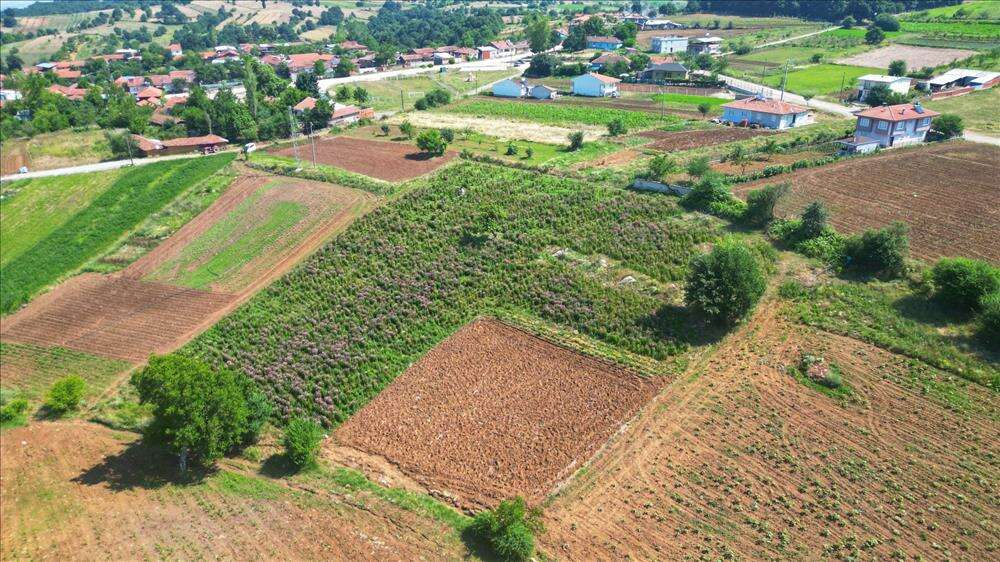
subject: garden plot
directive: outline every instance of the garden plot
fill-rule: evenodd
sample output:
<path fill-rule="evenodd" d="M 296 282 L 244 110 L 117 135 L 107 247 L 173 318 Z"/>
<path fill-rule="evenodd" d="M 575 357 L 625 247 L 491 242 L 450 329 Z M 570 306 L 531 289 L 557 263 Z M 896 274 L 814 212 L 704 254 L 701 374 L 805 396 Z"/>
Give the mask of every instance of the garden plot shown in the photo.
<path fill-rule="evenodd" d="M 714 129 L 676 132 L 648 131 L 639 133 L 639 136 L 655 139 L 645 147 L 668 152 L 686 150 L 706 146 L 710 146 L 748 139 L 757 136 L 771 134 L 771 132 L 758 129 L 727 127 L 719 127 Z"/>
<path fill-rule="evenodd" d="M 935 67 L 946 64 L 975 55 L 976 51 L 960 49 L 921 47 L 895 44 L 836 60 L 838 64 L 885 68 L 894 60 L 904 60 L 908 69 L 917 69 L 925 67 Z"/>
<path fill-rule="evenodd" d="M 406 120 L 419 127 L 433 128 L 470 129 L 475 132 L 505 139 L 517 139 L 542 143 L 557 144 L 566 144 L 571 133 L 578 131 L 583 132 L 585 141 L 595 141 L 607 133 L 606 127 L 586 125 L 561 126 L 468 115 L 431 112 L 415 112 L 405 117 L 394 117 L 390 122 L 399 123 Z"/>
<path fill-rule="evenodd" d="M 778 213 L 788 215 L 799 213 L 810 201 L 822 200 L 831 210 L 831 223 L 842 232 L 855 233 L 867 228 L 883 227 L 893 221 L 903 221 L 909 225 L 911 250 L 917 257 L 927 259 L 960 255 L 1000 263 L 1000 246 L 996 240 L 1000 227 L 1000 208 L 994 203 L 1000 199 L 1000 185 L 996 182 L 1000 173 L 1000 147 L 954 141 L 942 144 L 898 149 L 879 155 L 847 160 L 826 166 L 802 170 L 738 186 L 735 192 L 744 197 L 749 190 L 789 180 L 792 184 L 791 194 L 779 204 Z"/>
<path fill-rule="evenodd" d="M 491 505 L 509 496 L 522 495 L 534 503 L 544 498 L 558 482 L 579 469 L 659 388 L 661 379 L 640 377 L 614 365 L 563 348 L 496 321 L 480 319 L 463 328 L 428 353 L 336 432 L 338 441 L 385 458 L 428 487 L 459 496 L 464 503 Z"/>
<path fill-rule="evenodd" d="M 432 172 L 456 156 L 455 152 L 447 152 L 442 157 L 432 157 L 407 144 L 384 142 L 341 136 L 329 138 L 320 138 L 315 141 L 316 159 L 317 163 L 342 168 L 349 171 L 388 181 L 405 181 Z M 295 147 L 287 147 L 271 152 L 279 156 L 290 157 L 295 155 Z M 309 144 L 298 147 L 298 155 L 304 159 L 311 157 Z"/>

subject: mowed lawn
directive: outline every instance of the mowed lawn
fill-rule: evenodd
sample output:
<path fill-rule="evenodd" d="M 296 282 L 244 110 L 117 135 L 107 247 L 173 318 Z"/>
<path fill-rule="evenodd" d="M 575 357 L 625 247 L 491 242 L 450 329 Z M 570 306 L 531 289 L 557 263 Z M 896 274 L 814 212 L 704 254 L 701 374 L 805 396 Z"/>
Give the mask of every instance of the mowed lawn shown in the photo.
<path fill-rule="evenodd" d="M 858 77 L 868 74 L 882 74 L 885 70 L 880 68 L 829 64 L 817 64 L 788 72 L 787 79 L 787 90 L 798 94 L 816 96 L 837 94 L 842 88 L 846 91 L 856 86 Z M 764 78 L 764 84 L 773 87 L 780 87 L 783 74 L 779 71 Z"/>
<path fill-rule="evenodd" d="M 587 125 L 604 126 L 616 119 L 621 119 L 629 129 L 648 128 L 661 124 L 679 122 L 679 118 L 668 115 L 662 115 L 612 108 L 601 108 L 591 105 L 587 106 L 538 102 L 507 101 L 488 99 L 476 99 L 446 107 L 443 111 L 470 115 L 492 117 L 557 125 L 578 123 Z"/>
<path fill-rule="evenodd" d="M 0 202 L 0 266 L 5 266 L 10 261 L 48 236 L 78 212 L 87 207 L 122 175 L 122 169 L 103 172 L 42 178 L 16 181 L 3 188 L 3 196 Z"/>
<path fill-rule="evenodd" d="M 1000 120 L 997 116 L 997 109 L 1000 105 L 1000 88 L 995 87 L 984 91 L 974 92 L 966 95 L 934 101 L 929 101 L 924 104 L 927 108 L 944 113 L 953 113 L 961 116 L 967 129 L 993 135 L 1000 136 Z"/>
<path fill-rule="evenodd" d="M 86 205 L 72 206 L 63 212 L 65 219 L 52 223 L 33 238 L 19 242 L 20 249 L 0 266 L 0 312 L 8 313 L 29 300 L 36 292 L 83 265 L 191 186 L 227 165 L 234 157 L 230 154 L 169 161 L 140 166 L 121 173 L 105 188 L 94 187 L 98 192 Z M 15 193 L 4 204 L 3 210 L 18 208 L 19 220 L 24 223 L 40 219 L 46 214 L 45 206 L 32 206 L 30 201 L 18 203 L 19 195 L 31 194 L 33 184 L 42 178 L 14 184 L 20 193 Z M 41 196 L 41 201 L 61 197 L 56 187 L 43 183 L 47 188 L 47 194 Z M 65 176 L 58 181 L 73 182 L 76 176 Z"/>

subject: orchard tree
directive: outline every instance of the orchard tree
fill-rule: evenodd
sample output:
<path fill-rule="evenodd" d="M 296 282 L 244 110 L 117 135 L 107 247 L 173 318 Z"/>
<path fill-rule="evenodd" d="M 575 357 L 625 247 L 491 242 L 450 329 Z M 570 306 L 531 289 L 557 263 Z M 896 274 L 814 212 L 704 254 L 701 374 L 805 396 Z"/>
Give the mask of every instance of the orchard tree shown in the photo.
<path fill-rule="evenodd" d="M 710 253 L 697 256 L 691 262 L 686 283 L 685 298 L 688 306 L 703 313 L 713 321 L 732 325 L 745 317 L 753 310 L 766 289 L 766 279 L 763 269 L 753 254 L 746 246 L 735 241 L 724 241 L 714 247 Z"/>
<path fill-rule="evenodd" d="M 447 147 L 447 143 L 443 138 L 437 129 L 429 129 L 420 133 L 417 137 L 416 141 L 417 145 L 422 151 L 434 156 L 439 156 L 443 155 Z"/>
<path fill-rule="evenodd" d="M 905 60 L 898 59 L 890 62 L 888 69 L 888 74 L 891 76 L 905 76 L 907 69 Z"/>

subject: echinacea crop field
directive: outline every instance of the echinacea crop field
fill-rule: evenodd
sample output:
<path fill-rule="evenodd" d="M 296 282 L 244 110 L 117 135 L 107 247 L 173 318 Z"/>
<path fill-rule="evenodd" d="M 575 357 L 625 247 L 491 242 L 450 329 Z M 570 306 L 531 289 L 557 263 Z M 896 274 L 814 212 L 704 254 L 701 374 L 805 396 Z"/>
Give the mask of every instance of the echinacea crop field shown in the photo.
<path fill-rule="evenodd" d="M 521 312 L 578 332 L 589 339 L 636 356 L 663 361 L 684 350 L 703 332 L 690 328 L 684 309 L 619 279 L 613 281 L 552 255 L 564 248 L 588 256 L 603 256 L 667 286 L 683 278 L 689 259 L 722 233 L 716 220 L 683 215 L 675 200 L 467 161 L 431 178 L 393 203 L 370 213 L 298 267 L 187 346 L 181 351 L 247 372 L 266 389 L 283 419 L 309 413 L 331 424 L 340 423 L 365 404 L 415 360 L 474 317 L 497 310 Z"/>

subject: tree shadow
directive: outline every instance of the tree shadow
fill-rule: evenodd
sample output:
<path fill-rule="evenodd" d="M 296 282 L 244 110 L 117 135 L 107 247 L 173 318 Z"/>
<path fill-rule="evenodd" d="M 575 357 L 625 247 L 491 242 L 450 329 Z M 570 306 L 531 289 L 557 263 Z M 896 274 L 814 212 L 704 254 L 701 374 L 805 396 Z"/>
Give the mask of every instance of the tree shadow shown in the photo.
<path fill-rule="evenodd" d="M 461 539 L 469 552 L 478 559 L 489 562 L 494 562 L 500 560 L 489 545 L 484 539 L 474 532 L 472 526 L 467 526 L 461 533 Z"/>
<path fill-rule="evenodd" d="M 650 329 L 660 337 L 666 339 L 670 339 L 693 346 L 700 346 L 712 344 L 718 342 L 730 331 L 731 327 L 717 324 L 710 321 L 707 317 L 684 306 L 673 304 L 665 304 L 652 314 L 640 320 L 640 324 L 644 327 Z"/>
<path fill-rule="evenodd" d="M 427 161 L 432 159 L 435 155 L 425 152 L 412 152 L 414 153 L 409 153 L 404 156 L 405 160 L 418 161 Z"/>
<path fill-rule="evenodd" d="M 269 478 L 279 479 L 291 476 L 299 472 L 299 470 L 287 457 L 284 453 L 275 453 L 269 457 L 262 463 L 258 473 Z"/>
<path fill-rule="evenodd" d="M 892 305 L 897 312 L 904 317 L 918 322 L 927 324 L 937 327 L 943 327 L 948 325 L 965 323 L 971 320 L 974 316 L 972 312 L 959 310 L 947 305 L 936 299 L 917 294 L 909 294 L 896 300 Z"/>
<path fill-rule="evenodd" d="M 190 464 L 186 473 L 180 473 L 178 465 L 178 457 L 161 447 L 138 441 L 133 443 L 119 453 L 105 457 L 100 463 L 84 471 L 71 481 L 90 486 L 104 485 L 112 491 L 125 491 L 137 488 L 148 489 L 155 489 L 172 484 L 197 484 L 218 470 L 214 467 L 206 467 Z"/>

